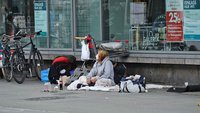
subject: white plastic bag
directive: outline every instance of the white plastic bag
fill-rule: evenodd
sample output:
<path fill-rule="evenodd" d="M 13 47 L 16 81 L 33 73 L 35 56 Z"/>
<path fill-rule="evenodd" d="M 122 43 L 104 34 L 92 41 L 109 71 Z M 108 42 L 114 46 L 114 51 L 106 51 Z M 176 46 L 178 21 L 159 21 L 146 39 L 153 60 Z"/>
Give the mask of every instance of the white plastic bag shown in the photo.
<path fill-rule="evenodd" d="M 82 48 L 81 51 L 82 49 L 81 54 L 81 59 L 82 61 L 90 59 L 90 53 L 88 44 L 85 44 L 84 40 L 81 41 Z"/>
<path fill-rule="evenodd" d="M 120 92 L 134 93 L 138 93 L 146 91 L 145 90 L 145 88 L 140 84 L 135 84 L 131 81 L 133 80 L 128 80 L 126 81 L 121 81 L 120 86 Z"/>

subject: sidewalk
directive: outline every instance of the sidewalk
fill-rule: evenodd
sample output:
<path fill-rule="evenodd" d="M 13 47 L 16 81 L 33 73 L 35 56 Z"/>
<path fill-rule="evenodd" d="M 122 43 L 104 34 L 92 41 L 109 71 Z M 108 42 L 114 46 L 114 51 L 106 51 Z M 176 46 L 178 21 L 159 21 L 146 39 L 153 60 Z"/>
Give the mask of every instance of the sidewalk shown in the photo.
<path fill-rule="evenodd" d="M 135 94 L 125 93 L 111 92 L 89 91 L 69 91 L 65 90 L 55 93 L 47 92 L 43 92 L 43 83 L 37 80 L 26 79 L 23 84 L 17 84 L 14 80 L 8 84 L 4 79 L 0 79 L 0 113 L 92 113 L 90 112 L 99 113 L 200 113 L 200 108 L 197 103 L 200 103 L 200 92 L 175 93 L 166 92 L 167 89 L 149 89 L 149 93 L 139 93 Z"/>

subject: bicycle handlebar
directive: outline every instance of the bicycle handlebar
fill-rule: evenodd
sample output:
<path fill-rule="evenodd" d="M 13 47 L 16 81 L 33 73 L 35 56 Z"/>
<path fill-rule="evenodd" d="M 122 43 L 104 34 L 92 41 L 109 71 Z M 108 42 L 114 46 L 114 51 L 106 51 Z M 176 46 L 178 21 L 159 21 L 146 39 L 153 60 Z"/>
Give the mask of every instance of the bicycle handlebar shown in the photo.
<path fill-rule="evenodd" d="M 33 34 L 34 35 L 41 35 L 39 34 L 43 31 L 41 30 L 32 34 L 26 34 L 28 33 L 19 34 L 18 32 L 19 35 L 15 37 L 14 36 L 14 40 L 18 40 L 24 37 L 28 37 L 31 38 Z"/>
<path fill-rule="evenodd" d="M 18 36 L 22 31 L 23 30 L 19 30 L 15 35 L 16 36 Z"/>
<path fill-rule="evenodd" d="M 19 40 L 24 37 L 27 37 L 27 33 L 22 33 L 22 30 L 20 30 L 14 35 L 8 35 L 4 33 L 1 33 L 0 35 L 2 35 L 2 37 L 1 42 L 6 43 L 11 39 L 9 38 L 13 38 L 13 40 Z M 39 35 L 41 35 L 39 34 L 43 31 L 41 30 L 39 31 L 34 33 L 34 34 Z M 30 37 L 31 37 L 31 36 L 30 35 Z"/>
<path fill-rule="evenodd" d="M 32 34 L 29 34 L 30 36 L 33 35 L 41 35 L 39 34 L 43 31 L 41 30 L 39 31 L 38 31 Z M 27 36 L 28 34 L 23 34 Z"/>
<path fill-rule="evenodd" d="M 43 31 L 41 30 L 37 32 L 34 33 L 37 35 L 41 35 L 39 34 Z"/>

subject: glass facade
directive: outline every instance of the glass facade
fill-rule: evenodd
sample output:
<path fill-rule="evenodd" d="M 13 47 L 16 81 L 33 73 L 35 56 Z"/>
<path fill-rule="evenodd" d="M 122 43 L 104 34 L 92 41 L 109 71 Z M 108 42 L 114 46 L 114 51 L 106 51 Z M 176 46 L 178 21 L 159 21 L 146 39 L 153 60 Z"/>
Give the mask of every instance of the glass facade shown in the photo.
<path fill-rule="evenodd" d="M 80 47 L 80 43 L 78 41 L 74 41 L 73 37 L 78 36 L 83 36 L 90 34 L 97 41 L 104 41 L 125 40 L 129 40 L 129 50 L 132 51 L 192 51 L 198 51 L 200 48 L 199 40 L 200 38 L 199 24 L 190 23 L 188 22 L 193 21 L 199 23 L 200 19 L 198 12 L 200 8 L 200 3 L 196 1 L 195 7 L 191 8 L 187 5 L 193 0 L 182 0 L 178 1 L 168 0 L 7 0 L 1 0 L 0 5 L 2 8 L 7 7 L 8 10 L 12 10 L 12 12 L 17 14 L 18 18 L 21 17 L 25 24 L 21 20 L 19 25 L 23 28 L 24 27 L 30 27 L 32 33 L 34 30 L 34 2 L 40 1 L 42 2 L 46 2 L 47 8 L 48 24 L 47 22 L 48 27 L 47 36 L 37 38 L 37 45 L 41 48 L 50 49 L 66 49 L 75 50 Z M 7 14 L 2 9 L 0 15 L 1 26 L 0 30 L 3 31 L 4 30 L 3 23 Z M 173 7 L 180 6 L 179 8 L 170 8 Z M 171 24 L 176 21 L 180 23 Z M 177 4 L 171 6 L 167 4 Z M 193 25 L 196 29 L 191 28 Z M 173 9 L 173 12 L 169 9 Z M 184 32 L 186 34 L 180 34 Z"/>
<path fill-rule="evenodd" d="M 110 38 L 113 38 L 113 37 L 110 36 L 114 36 L 114 38 L 115 39 L 121 40 L 125 40 L 128 39 L 129 20 L 129 4 L 131 0 L 109 0 L 108 3 L 108 14 L 109 34 Z M 109 39 L 109 40 L 113 40 L 113 39 Z"/>
<path fill-rule="evenodd" d="M 6 8 L 5 10 L 6 6 L 6 0 L 1 0 L 0 3 L 1 10 L 0 11 L 0 33 L 6 32 L 5 31 L 5 22 L 6 14 L 5 16 L 6 12 Z"/>
<path fill-rule="evenodd" d="M 114 0 L 109 0 L 108 4 L 109 12 L 109 35 L 113 35 L 118 39 L 127 39 L 128 37 L 129 43 L 129 47 L 130 51 L 198 51 L 200 48 L 199 40 L 200 36 L 200 31 L 199 29 L 200 25 L 198 24 L 200 20 L 200 14 L 196 12 L 200 10 L 200 2 L 196 1 L 188 0 L 172 1 L 174 0 Z"/>
<path fill-rule="evenodd" d="M 165 0 L 108 0 L 109 18 L 108 17 L 109 23 L 109 34 L 110 36 L 114 36 L 114 39 L 127 40 L 129 40 L 129 47 L 130 51 L 145 50 L 163 50 L 162 47 L 158 47 L 164 45 L 159 45 L 161 40 L 159 40 L 164 38 L 164 34 L 162 33 L 158 33 L 158 32 L 154 30 L 158 28 L 156 27 L 161 27 L 161 29 L 165 29 L 166 25 L 164 25 L 165 21 Z M 163 25 L 159 24 L 156 20 L 163 22 Z M 161 18 L 159 17 L 163 17 L 163 20 L 158 19 L 156 18 Z"/>
<path fill-rule="evenodd" d="M 72 2 L 71 0 L 50 0 L 49 11 L 49 18 L 50 16 L 49 23 L 49 42 L 50 48 L 62 48 L 60 49 L 66 48 L 64 49 L 72 48 L 72 26 L 71 28 L 72 22 L 72 16 L 71 12 Z"/>
<path fill-rule="evenodd" d="M 101 40 L 101 36 L 100 23 L 101 13 L 100 9 L 101 4 L 101 0 L 76 0 L 76 10 L 75 8 L 76 14 L 76 24 L 75 29 L 76 27 L 76 36 L 81 36 L 81 37 L 85 36 L 89 34 L 97 41 Z M 80 47 L 80 42 L 77 42 L 77 46 Z"/>
<path fill-rule="evenodd" d="M 48 16 L 47 18 L 48 10 L 47 12 L 48 8 L 48 4 L 47 0 L 31 0 L 29 3 L 32 8 L 30 8 L 31 15 L 32 14 L 34 15 L 30 18 L 33 18 L 33 25 L 31 33 L 38 32 L 38 31 L 42 31 L 40 36 L 35 36 L 34 41 L 37 47 L 40 48 L 48 48 L 48 41 L 49 39 L 47 35 L 48 29 L 48 21 L 47 23 Z"/>

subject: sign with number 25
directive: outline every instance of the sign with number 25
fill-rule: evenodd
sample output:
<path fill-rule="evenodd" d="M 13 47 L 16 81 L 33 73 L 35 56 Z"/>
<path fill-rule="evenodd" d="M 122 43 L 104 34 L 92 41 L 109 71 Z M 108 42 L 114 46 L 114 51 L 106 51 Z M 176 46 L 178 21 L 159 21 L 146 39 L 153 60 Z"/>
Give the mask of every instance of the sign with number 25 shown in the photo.
<path fill-rule="evenodd" d="M 166 17 L 167 23 L 176 24 L 182 24 L 182 20 L 183 16 L 181 12 L 175 11 L 171 12 L 173 11 L 169 12 L 168 11 L 166 16 L 168 17 Z"/>
<path fill-rule="evenodd" d="M 182 42 L 183 40 L 183 20 L 182 22 L 183 18 L 183 12 L 181 11 L 170 11 L 166 12 L 166 27 L 167 41 L 170 42 Z"/>
<path fill-rule="evenodd" d="M 169 15 L 170 19 L 169 22 L 171 22 L 174 23 L 172 22 L 176 23 L 180 23 L 181 21 L 180 15 L 176 12 L 170 12 Z"/>

